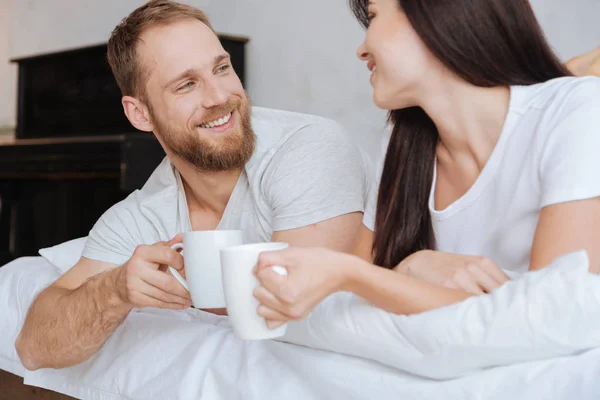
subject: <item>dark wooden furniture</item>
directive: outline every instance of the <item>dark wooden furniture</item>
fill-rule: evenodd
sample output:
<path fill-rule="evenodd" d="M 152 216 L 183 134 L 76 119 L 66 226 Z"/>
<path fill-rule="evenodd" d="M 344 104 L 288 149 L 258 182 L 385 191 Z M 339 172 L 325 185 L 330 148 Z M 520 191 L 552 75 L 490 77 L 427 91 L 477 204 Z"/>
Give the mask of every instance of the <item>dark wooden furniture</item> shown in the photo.
<path fill-rule="evenodd" d="M 106 61 L 106 44 L 13 60 L 19 67 L 16 140 L 0 142 L 0 266 L 17 257 L 35 255 L 39 249 L 86 235 L 104 211 L 142 185 L 164 157 L 164 152 L 152 134 L 136 131 L 125 117 L 120 103 L 121 95 Z M 220 35 L 224 48 L 231 54 L 233 66 L 243 83 L 245 79 L 244 51 L 247 39 Z"/>
<path fill-rule="evenodd" d="M 31 399 L 46 400 L 70 400 L 74 398 L 62 394 L 32 386 L 23 385 L 23 379 L 6 371 L 0 370 L 0 400 L 27 400 Z"/>

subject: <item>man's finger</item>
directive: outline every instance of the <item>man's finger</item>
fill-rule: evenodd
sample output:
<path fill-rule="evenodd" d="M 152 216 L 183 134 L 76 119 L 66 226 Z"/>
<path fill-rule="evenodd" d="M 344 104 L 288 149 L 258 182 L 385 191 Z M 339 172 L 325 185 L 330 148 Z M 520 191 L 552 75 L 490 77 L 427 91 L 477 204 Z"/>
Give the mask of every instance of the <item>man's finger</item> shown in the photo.
<path fill-rule="evenodd" d="M 192 301 L 187 291 L 185 297 L 183 297 L 173 293 L 167 292 L 145 281 L 140 277 L 140 283 L 135 291 L 137 291 L 148 296 L 166 303 L 175 303 L 180 304 L 183 306 L 187 305 L 188 307 L 192 305 Z"/>
<path fill-rule="evenodd" d="M 155 269 L 157 269 L 162 265 L 166 265 L 171 266 L 177 270 L 181 272 L 184 268 L 184 261 L 183 256 L 176 251 L 167 246 L 158 246 L 154 245 L 147 248 L 144 253 L 144 259 L 145 261 L 153 264 Z"/>
<path fill-rule="evenodd" d="M 138 296 L 137 302 L 143 305 L 140 307 L 148 307 L 164 309 L 177 310 L 183 310 L 189 307 L 178 303 L 174 303 L 164 302 L 160 300 L 154 298 L 142 293 L 141 292 Z"/>
<path fill-rule="evenodd" d="M 181 233 L 177 234 L 177 235 L 167 242 L 167 244 L 169 247 L 174 245 L 175 244 L 184 242 L 183 241 L 183 234 Z"/>
<path fill-rule="evenodd" d="M 146 283 L 159 289 L 164 292 L 172 294 L 185 299 L 191 300 L 191 295 L 172 275 L 149 268 L 140 269 L 139 277 Z"/>
<path fill-rule="evenodd" d="M 151 285 L 144 282 L 144 285 L 139 289 L 140 293 L 144 294 L 150 297 L 165 303 L 171 303 L 189 307 L 192 305 L 191 299 L 183 297 L 170 293 L 164 291 L 156 287 Z"/>

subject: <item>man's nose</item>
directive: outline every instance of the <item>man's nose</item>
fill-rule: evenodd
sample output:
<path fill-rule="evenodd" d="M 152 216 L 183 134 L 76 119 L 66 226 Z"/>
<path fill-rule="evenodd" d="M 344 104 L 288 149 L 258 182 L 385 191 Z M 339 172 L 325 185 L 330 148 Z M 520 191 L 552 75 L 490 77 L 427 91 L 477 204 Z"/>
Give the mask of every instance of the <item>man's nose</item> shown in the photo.
<path fill-rule="evenodd" d="M 228 93 L 226 89 L 221 85 L 217 82 L 212 81 L 210 82 L 206 82 L 204 87 L 203 100 L 202 104 L 204 108 L 211 108 L 217 106 L 222 105 L 226 103 L 228 99 Z"/>

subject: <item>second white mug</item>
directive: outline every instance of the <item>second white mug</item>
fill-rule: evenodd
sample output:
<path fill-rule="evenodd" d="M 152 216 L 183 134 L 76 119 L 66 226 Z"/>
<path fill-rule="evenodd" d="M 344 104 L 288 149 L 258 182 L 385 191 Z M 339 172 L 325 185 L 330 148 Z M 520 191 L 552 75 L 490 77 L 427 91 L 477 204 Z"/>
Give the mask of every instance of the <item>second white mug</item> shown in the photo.
<path fill-rule="evenodd" d="M 278 251 L 287 248 L 288 243 L 273 243 L 266 243 L 250 244 L 225 248 L 221 250 L 221 255 L 223 282 L 228 315 L 236 335 L 242 339 L 249 340 L 255 340 L 270 339 L 283 336 L 286 330 L 287 324 L 273 330 L 268 328 L 264 319 L 256 313 L 260 302 L 253 295 L 254 289 L 260 284 L 253 272 L 261 253 L 267 251 Z M 280 266 L 274 266 L 272 270 L 283 275 L 287 275 L 287 270 Z"/>

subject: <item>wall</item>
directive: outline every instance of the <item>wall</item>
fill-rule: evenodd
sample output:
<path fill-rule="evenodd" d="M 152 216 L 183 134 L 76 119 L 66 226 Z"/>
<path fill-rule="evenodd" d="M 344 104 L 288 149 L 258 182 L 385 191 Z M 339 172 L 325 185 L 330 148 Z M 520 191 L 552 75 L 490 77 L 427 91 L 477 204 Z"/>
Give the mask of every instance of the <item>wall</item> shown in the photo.
<path fill-rule="evenodd" d="M 378 150 L 384 124 L 385 114 L 373 106 L 366 67 L 354 55 L 365 34 L 350 14 L 345 0 L 186 0 L 207 11 L 217 31 L 247 36 L 252 40 L 248 43 L 247 88 L 255 105 L 312 113 L 334 118 L 346 126 L 353 138 L 373 155 Z M 145 1 L 141 0 L 0 0 L 0 125 L 14 124 L 16 70 L 1 60 L 105 42 L 110 32 L 119 20 Z M 586 51 L 600 44 L 600 31 L 596 19 L 600 12 L 600 1 L 596 0 L 531 0 L 534 8 L 551 43 L 564 60 Z"/>
<path fill-rule="evenodd" d="M 16 67 L 8 63 L 10 52 L 10 41 L 12 37 L 10 19 L 12 12 L 14 9 L 12 5 L 13 0 L 0 0 L 0 141 L 9 135 L 6 131 L 11 128 L 7 127 L 15 125 L 16 103 Z"/>

